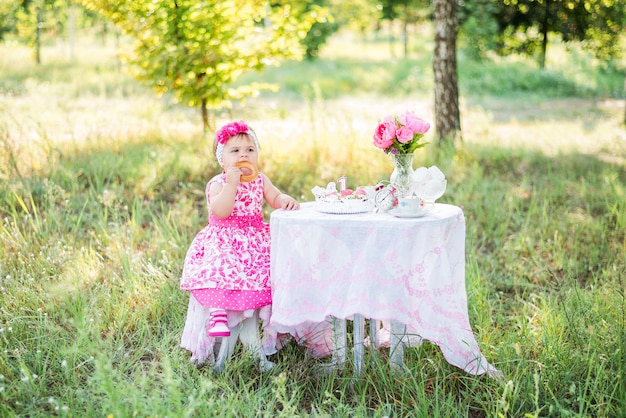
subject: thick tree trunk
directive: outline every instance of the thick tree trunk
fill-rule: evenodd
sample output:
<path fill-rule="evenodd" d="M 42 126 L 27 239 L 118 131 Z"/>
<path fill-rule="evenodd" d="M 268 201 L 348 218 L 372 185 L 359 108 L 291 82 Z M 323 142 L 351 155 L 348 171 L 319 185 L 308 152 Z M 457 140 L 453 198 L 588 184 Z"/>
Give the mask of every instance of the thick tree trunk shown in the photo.
<path fill-rule="evenodd" d="M 456 11 L 456 2 L 452 0 L 433 0 L 434 10 L 435 42 L 433 64 L 435 87 L 435 125 L 438 141 L 453 141 L 460 132 L 461 128 L 460 121 L 456 53 L 456 41 L 458 25 Z"/>

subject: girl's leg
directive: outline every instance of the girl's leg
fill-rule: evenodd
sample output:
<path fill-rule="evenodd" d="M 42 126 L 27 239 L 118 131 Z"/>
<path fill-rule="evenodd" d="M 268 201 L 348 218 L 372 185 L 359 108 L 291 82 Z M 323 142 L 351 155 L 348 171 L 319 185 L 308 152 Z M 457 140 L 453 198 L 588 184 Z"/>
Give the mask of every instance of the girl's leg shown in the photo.
<path fill-rule="evenodd" d="M 230 336 L 230 330 L 228 326 L 228 320 L 226 310 L 218 308 L 210 308 L 210 317 L 208 325 L 208 335 L 212 337 L 223 337 Z"/>

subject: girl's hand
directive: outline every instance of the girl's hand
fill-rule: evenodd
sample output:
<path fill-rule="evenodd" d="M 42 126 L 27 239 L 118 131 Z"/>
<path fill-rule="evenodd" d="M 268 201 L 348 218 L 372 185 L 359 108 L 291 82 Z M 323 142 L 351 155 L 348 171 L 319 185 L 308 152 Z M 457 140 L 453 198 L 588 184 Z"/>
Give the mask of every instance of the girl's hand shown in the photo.
<path fill-rule="evenodd" d="M 281 209 L 290 210 L 297 210 L 300 208 L 300 204 L 293 198 L 292 197 L 285 194 L 282 194 L 278 197 L 281 199 L 280 202 L 280 207 Z"/>
<path fill-rule="evenodd" d="M 238 186 L 240 182 L 240 179 L 243 173 L 241 169 L 235 165 L 234 164 L 229 167 L 228 168 L 225 173 L 226 175 L 226 183 L 231 184 L 235 186 Z"/>

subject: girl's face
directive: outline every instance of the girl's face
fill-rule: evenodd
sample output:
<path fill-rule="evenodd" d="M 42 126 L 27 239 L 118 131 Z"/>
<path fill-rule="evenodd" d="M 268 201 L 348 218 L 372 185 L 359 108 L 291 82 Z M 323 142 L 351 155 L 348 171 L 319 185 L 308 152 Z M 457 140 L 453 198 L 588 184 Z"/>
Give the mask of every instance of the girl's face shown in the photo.
<path fill-rule="evenodd" d="M 224 172 L 231 166 L 242 161 L 250 162 L 256 166 L 258 166 L 258 150 L 252 137 L 245 134 L 240 134 L 230 138 L 224 145 L 222 157 L 223 166 Z"/>

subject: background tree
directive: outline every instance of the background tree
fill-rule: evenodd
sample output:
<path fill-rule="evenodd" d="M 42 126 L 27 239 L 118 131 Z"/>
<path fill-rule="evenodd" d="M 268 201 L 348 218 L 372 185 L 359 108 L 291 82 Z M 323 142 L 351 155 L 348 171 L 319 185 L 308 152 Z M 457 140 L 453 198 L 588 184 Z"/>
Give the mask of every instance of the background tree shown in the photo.
<path fill-rule="evenodd" d="M 208 110 L 229 107 L 232 100 L 242 100 L 271 85 L 253 83 L 235 87 L 233 83 L 244 73 L 253 70 L 259 71 L 267 65 L 278 64 L 281 58 L 302 58 L 303 51 L 300 43 L 315 20 L 315 7 L 308 14 L 296 15 L 288 3 L 277 0 L 271 2 L 254 0 L 209 0 L 201 2 L 194 0 L 79 0 L 82 4 L 105 15 L 126 34 L 136 40 L 133 52 L 125 56 L 136 78 L 150 85 L 159 94 L 172 94 L 175 99 L 187 105 L 200 107 L 205 130 L 214 127 Z"/>
<path fill-rule="evenodd" d="M 458 26 L 455 0 L 433 0 L 434 14 L 434 37 L 435 43 L 434 48 L 433 63 L 435 98 L 435 121 L 436 133 L 438 141 L 454 141 L 461 128 L 459 107 L 456 50 L 456 42 Z"/>
<path fill-rule="evenodd" d="M 495 46 L 494 50 L 503 55 L 511 53 L 522 53 L 528 55 L 538 54 L 538 62 L 541 68 L 545 68 L 548 47 L 551 36 L 558 36 L 563 42 L 578 41 L 599 58 L 605 60 L 620 57 L 623 51 L 619 43 L 625 29 L 626 3 L 622 0 L 517 0 L 513 1 L 495 0 L 463 0 L 460 16 L 464 29 L 473 29 L 471 37 L 473 44 Z M 493 30 L 494 21 L 497 22 L 497 31 Z"/>
<path fill-rule="evenodd" d="M 402 34 L 403 52 L 405 59 L 408 55 L 408 29 L 409 25 L 414 24 L 425 18 L 428 3 L 423 0 L 380 0 L 381 14 L 381 20 L 389 20 L 391 24 L 396 20 L 400 20 L 402 27 Z"/>
<path fill-rule="evenodd" d="M 331 13 L 326 13 L 327 7 L 330 6 L 330 0 L 313 0 L 305 3 L 302 13 L 306 14 L 311 13 L 314 9 L 318 12 L 323 10 L 324 13 L 316 17 L 314 22 L 301 42 L 305 49 L 305 57 L 310 60 L 316 58 L 319 54 L 321 48 L 332 35 L 338 30 L 340 26 Z"/>
<path fill-rule="evenodd" d="M 17 0 L 4 0 L 0 2 L 0 41 L 5 40 L 8 35 L 16 32 L 16 17 L 18 9 L 21 7 L 21 1 Z"/>
<path fill-rule="evenodd" d="M 486 59 L 489 53 L 496 50 L 498 46 L 499 25 L 496 17 L 502 0 L 465 0 L 459 2 L 457 9 L 458 24 L 460 29 L 458 36 L 459 45 L 470 58 L 477 60 L 481 60 Z"/>
<path fill-rule="evenodd" d="M 330 0 L 329 11 L 340 28 L 346 27 L 355 31 L 363 35 L 369 33 L 376 28 L 380 19 L 379 0 Z"/>
<path fill-rule="evenodd" d="M 51 38 L 63 33 L 66 20 L 66 13 L 70 5 L 69 0 L 24 0 L 17 2 L 19 7 L 11 7 L 11 4 L 15 5 L 13 1 L 9 0 L 9 10 L 14 10 L 15 31 L 25 44 L 33 48 L 34 60 L 40 65 L 42 61 L 41 52 L 42 44 L 46 35 Z"/>

